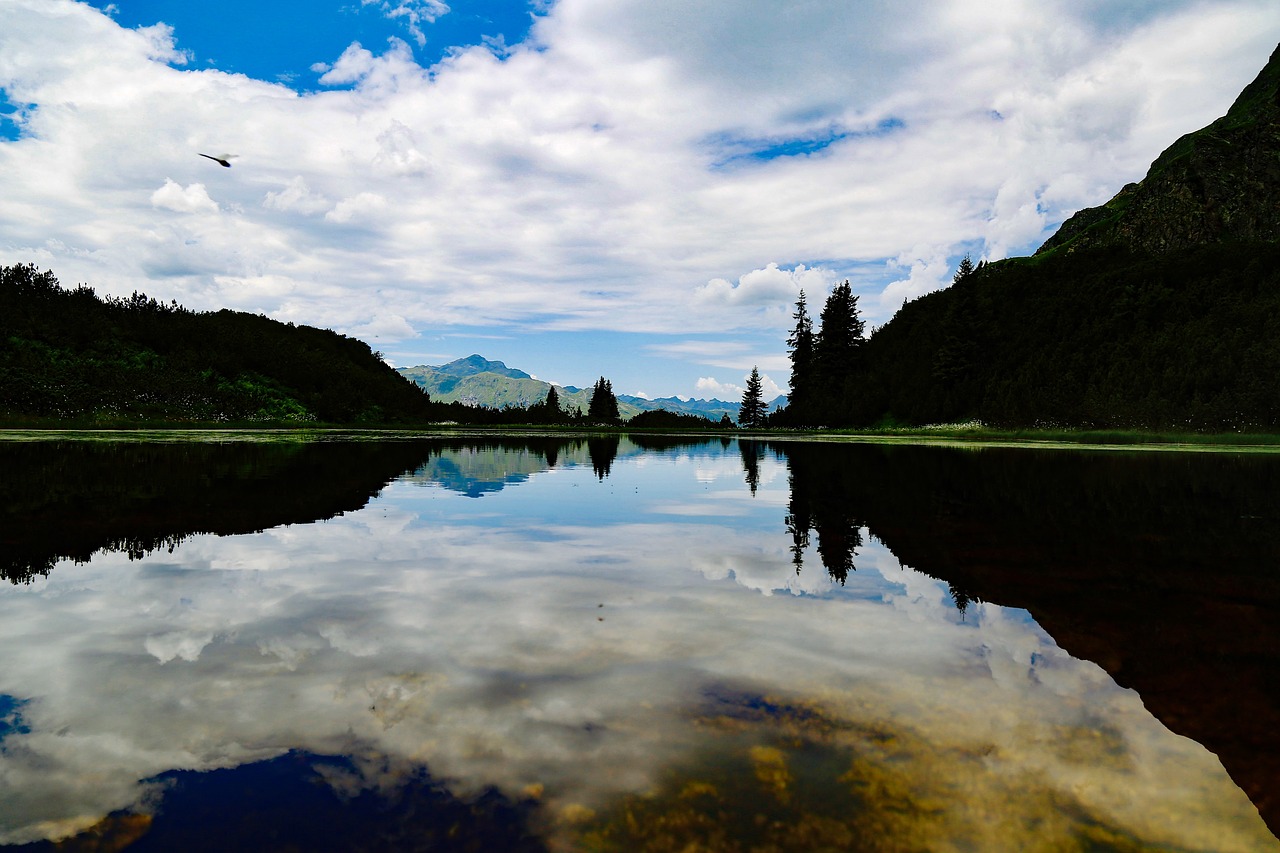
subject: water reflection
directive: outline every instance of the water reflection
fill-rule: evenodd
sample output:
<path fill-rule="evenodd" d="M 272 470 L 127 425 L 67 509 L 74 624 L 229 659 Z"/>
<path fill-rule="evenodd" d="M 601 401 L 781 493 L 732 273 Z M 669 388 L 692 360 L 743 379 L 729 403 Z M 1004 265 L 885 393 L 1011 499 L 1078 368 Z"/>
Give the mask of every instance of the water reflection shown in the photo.
<path fill-rule="evenodd" d="M 1275 565 L 1275 525 L 1229 519 L 1267 513 L 1277 467 L 1268 459 L 1010 452 L 623 439 L 594 449 L 587 441 L 403 442 L 395 446 L 276 447 L 246 461 L 239 447 L 204 447 L 200 463 L 142 448 L 173 475 L 146 476 L 141 459 L 118 448 L 119 470 L 75 447 L 27 447 L 33 478 L 3 494 L 26 524 L 9 524 L 2 542 L 49 560 L 0 594 L 0 840 L 19 843 L 86 830 L 171 849 L 210 835 L 200 814 L 243 814 L 234 846 L 345 849 L 341 828 L 307 836 L 308 797 L 330 797 L 319 811 L 348 828 L 380 815 L 364 849 L 412 849 L 407 837 L 475 850 L 479 832 L 504 833 L 496 848 L 641 849 L 1017 847 L 1275 849 L 1254 808 L 1204 747 L 1172 734 L 1142 706 L 1182 696 L 1167 726 L 1183 733 L 1222 709 L 1175 669 L 1186 668 L 1255 713 L 1230 732 L 1276 766 L 1259 729 L 1274 728 L 1277 704 L 1253 678 L 1275 662 L 1273 608 L 1250 613 L 1246 635 L 1213 613 L 1240 607 L 1243 591 L 1267 603 L 1266 567 Z M 82 526 L 38 507 L 87 505 L 112 511 L 71 553 L 60 543 Z M 171 536 L 173 548 L 112 550 L 119 536 Z M 1135 632 L 1159 630 L 1182 657 L 1162 660 Z M 1243 687 L 1201 668 L 1208 658 L 1233 666 Z M 55 472 L 70 457 L 97 474 L 63 480 Z M 247 808 L 265 788 L 292 792 L 275 806 Z M 1232 658 L 1235 649 L 1252 648 L 1258 670 Z M 189 495 L 191 482 L 211 484 L 203 504 Z M 1109 664 L 1119 663 L 1117 680 L 1084 659 Z"/>
<path fill-rule="evenodd" d="M 810 529 L 818 531 L 820 559 L 834 578 L 844 581 L 860 544 L 855 529 L 864 526 L 907 565 L 947 582 L 957 606 L 984 599 L 1026 609 L 1070 653 L 1099 663 L 1122 685 L 1136 688 L 1158 719 L 1215 751 L 1275 829 L 1280 821 L 1280 680 L 1275 677 L 1280 656 L 1280 520 L 1280 460 L 1255 455 L 1037 451 L 1024 449 L 964 450 L 863 445 L 834 455 L 821 445 L 786 445 L 793 495 L 787 527 L 794 532 L 797 567 Z"/>

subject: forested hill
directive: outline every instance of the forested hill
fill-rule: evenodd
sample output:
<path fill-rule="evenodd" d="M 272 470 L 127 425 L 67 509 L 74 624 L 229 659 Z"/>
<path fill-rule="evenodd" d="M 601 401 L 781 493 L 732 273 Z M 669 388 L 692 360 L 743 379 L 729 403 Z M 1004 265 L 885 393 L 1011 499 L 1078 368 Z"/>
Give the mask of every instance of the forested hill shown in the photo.
<path fill-rule="evenodd" d="M 1130 185 L 1106 205 L 1078 213 L 1034 256 L 963 268 L 950 288 L 911 301 L 858 348 L 810 421 L 835 425 L 914 424 L 977 420 L 996 425 L 1280 432 L 1280 272 L 1280 48 L 1223 119 L 1176 142 L 1156 160 L 1143 182 Z"/>
<path fill-rule="evenodd" d="M 328 330 L 282 323 L 262 316 L 226 310 L 198 313 L 137 294 L 127 299 L 99 298 L 90 287 L 63 288 L 52 273 L 19 264 L 0 268 L 0 419 L 9 424 L 46 421 L 96 423 L 128 421 L 398 423 L 428 420 L 430 409 L 428 397 L 388 366 L 364 343 Z"/>

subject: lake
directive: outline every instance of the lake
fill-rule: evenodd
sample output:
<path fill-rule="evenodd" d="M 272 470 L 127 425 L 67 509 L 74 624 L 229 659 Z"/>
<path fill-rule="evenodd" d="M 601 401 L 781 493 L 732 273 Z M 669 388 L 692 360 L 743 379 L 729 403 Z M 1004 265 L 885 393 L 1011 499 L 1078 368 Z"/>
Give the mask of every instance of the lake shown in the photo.
<path fill-rule="evenodd" d="M 12 432 L 0 445 L 0 848 L 50 851 L 63 838 L 86 850 L 1280 850 L 1280 455 L 1264 453 L 1048 449 L 630 436 L 526 437 L 260 433 L 39 436 Z"/>

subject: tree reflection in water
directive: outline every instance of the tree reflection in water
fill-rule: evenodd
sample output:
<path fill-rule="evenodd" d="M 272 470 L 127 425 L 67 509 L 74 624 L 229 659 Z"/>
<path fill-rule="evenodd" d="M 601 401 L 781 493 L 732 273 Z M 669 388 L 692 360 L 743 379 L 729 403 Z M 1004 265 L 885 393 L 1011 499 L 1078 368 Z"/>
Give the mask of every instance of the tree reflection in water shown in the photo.
<path fill-rule="evenodd" d="M 1025 609 L 1072 655 L 1099 663 L 1120 685 L 1135 688 L 1159 720 L 1215 751 L 1275 832 L 1280 826 L 1280 583 L 1280 458 L 1269 454 L 964 448 L 787 442 L 772 444 L 787 459 L 792 489 L 786 523 L 798 572 L 813 530 L 820 560 L 834 579 L 845 582 L 865 529 L 905 564 L 947 583 L 958 608 L 980 600 Z"/>
<path fill-rule="evenodd" d="M 1274 570 L 1280 563 L 1280 458 L 1258 455 L 938 448 L 757 440 L 732 443 L 718 438 L 701 447 L 740 458 L 748 490 L 755 496 L 769 455 L 785 461 L 790 494 L 777 519 L 777 534 L 789 536 L 791 560 L 798 573 L 814 555 L 836 582 L 846 584 L 871 536 L 903 562 L 946 583 L 958 607 L 984 601 L 1026 609 L 1067 652 L 1102 665 L 1120 685 L 1134 687 L 1157 718 L 1214 751 L 1275 831 L 1280 824 L 1274 781 L 1280 773 L 1280 578 Z M 100 549 L 137 556 L 174 547 L 195 533 L 235 534 L 329 518 L 360 509 L 396 478 L 432 483 L 475 498 L 518 485 L 539 471 L 581 464 L 601 480 L 610 476 L 620 454 L 688 448 L 701 440 L 616 437 L 240 443 L 0 442 L 0 573 L 16 584 L 47 575 L 60 560 L 87 561 Z M 779 775 L 830 734 L 822 717 L 778 707 L 794 738 L 736 754 L 749 787 L 771 793 L 780 816 L 792 807 L 777 795 Z M 653 800 L 631 803 L 632 814 L 676 820 L 691 799 L 724 797 L 732 774 L 715 776 L 716 790 L 673 788 Z M 708 729 L 723 732 L 726 744 L 759 721 L 741 709 L 759 705 L 738 697 L 701 712 Z M 585 828 L 603 841 L 645 841 L 623 831 L 625 806 Z M 875 731 L 840 734 L 843 749 L 881 750 Z M 21 700 L 0 696 L 0 723 L 21 732 Z M 852 828 L 838 821 L 812 830 L 833 844 Z M 898 785 L 864 761 L 866 785 Z M 310 774 L 325 760 L 293 757 Z M 195 780 L 173 775 L 177 787 Z"/>

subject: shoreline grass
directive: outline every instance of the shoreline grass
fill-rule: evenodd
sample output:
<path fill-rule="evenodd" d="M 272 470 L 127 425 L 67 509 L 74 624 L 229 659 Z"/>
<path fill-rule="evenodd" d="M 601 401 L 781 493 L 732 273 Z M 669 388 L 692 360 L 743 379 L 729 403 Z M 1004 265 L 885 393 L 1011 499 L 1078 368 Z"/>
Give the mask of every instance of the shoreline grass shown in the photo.
<path fill-rule="evenodd" d="M 67 439 L 147 441 L 398 440 L 446 436 L 581 437 L 615 434 L 663 435 L 784 441 L 850 442 L 987 446 L 1086 448 L 1102 449 L 1243 450 L 1280 452 L 1280 434 L 1235 432 L 1223 433 L 1127 430 L 1123 429 L 1002 428 L 973 423 L 900 426 L 865 429 L 723 429 L 712 425 L 705 429 L 630 428 L 625 425 L 560 425 L 374 424 L 354 426 L 345 424 L 124 422 L 118 423 L 17 423 L 0 421 L 0 441 Z"/>

